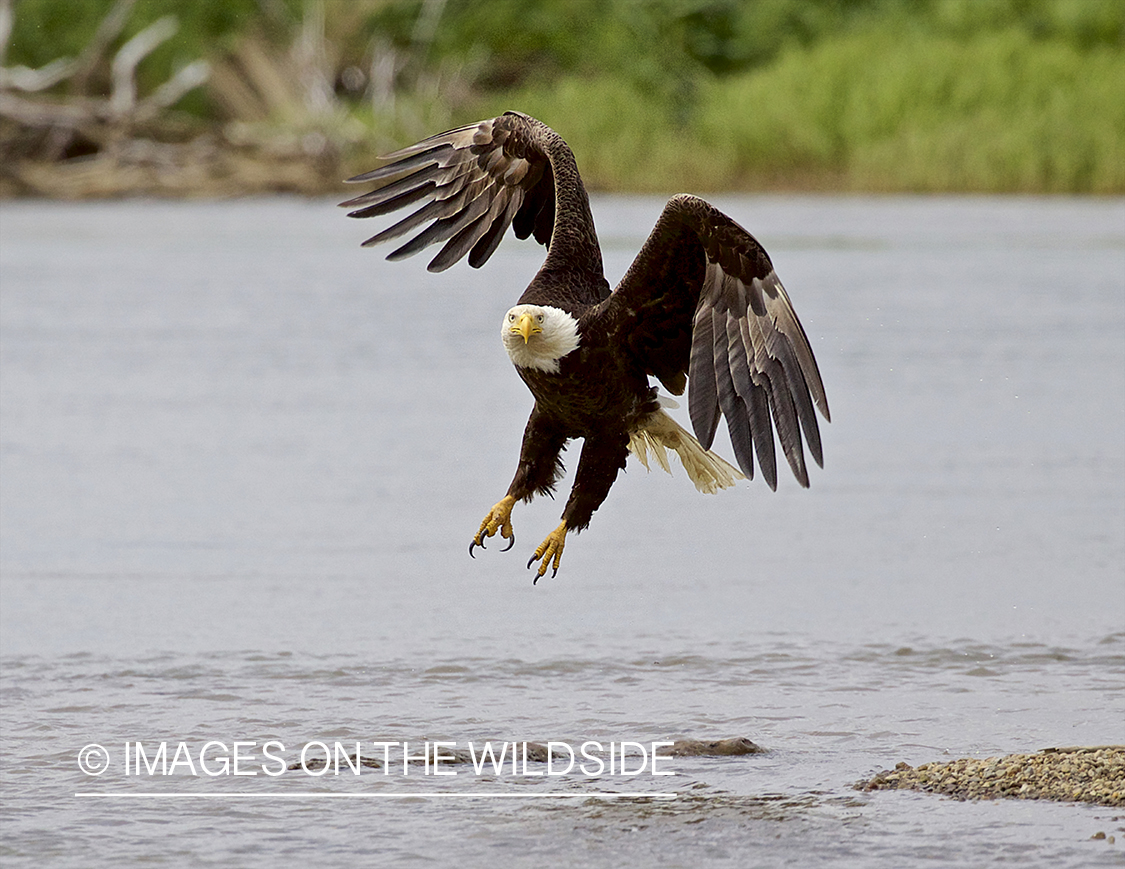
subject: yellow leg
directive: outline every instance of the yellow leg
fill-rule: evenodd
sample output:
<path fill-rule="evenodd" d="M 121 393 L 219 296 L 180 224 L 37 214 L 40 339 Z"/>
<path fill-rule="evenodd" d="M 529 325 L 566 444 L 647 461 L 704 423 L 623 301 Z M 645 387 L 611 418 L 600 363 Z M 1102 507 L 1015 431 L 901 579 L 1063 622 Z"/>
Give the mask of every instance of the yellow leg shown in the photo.
<path fill-rule="evenodd" d="M 472 558 L 474 547 L 479 546 L 484 549 L 484 539 L 495 535 L 498 529 L 502 537 L 510 541 L 508 545 L 502 551 L 506 551 L 512 547 L 515 541 L 513 528 L 510 519 L 511 512 L 517 500 L 510 496 L 505 496 L 502 500 L 492 507 L 489 513 L 482 522 L 479 530 L 469 547 L 469 553 Z"/>
<path fill-rule="evenodd" d="M 553 560 L 553 566 L 552 578 L 556 577 L 565 543 L 567 531 L 567 526 L 565 519 L 537 548 L 528 563 L 528 569 L 535 561 L 542 559 L 534 583 L 545 575 L 549 563 Z"/>

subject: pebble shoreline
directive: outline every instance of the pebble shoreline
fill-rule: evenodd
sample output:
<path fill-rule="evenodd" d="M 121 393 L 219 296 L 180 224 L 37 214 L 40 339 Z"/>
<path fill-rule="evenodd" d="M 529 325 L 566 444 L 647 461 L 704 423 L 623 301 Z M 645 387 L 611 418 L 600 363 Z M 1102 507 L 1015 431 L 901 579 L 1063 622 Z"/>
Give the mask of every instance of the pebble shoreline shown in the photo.
<path fill-rule="evenodd" d="M 963 800 L 1010 798 L 1079 802 L 1118 807 L 1125 806 L 1125 746 L 1047 748 L 1035 754 L 1018 754 L 980 759 L 964 758 L 946 763 L 930 762 L 914 768 L 903 762 L 855 785 L 856 790 L 909 789 L 937 793 Z"/>

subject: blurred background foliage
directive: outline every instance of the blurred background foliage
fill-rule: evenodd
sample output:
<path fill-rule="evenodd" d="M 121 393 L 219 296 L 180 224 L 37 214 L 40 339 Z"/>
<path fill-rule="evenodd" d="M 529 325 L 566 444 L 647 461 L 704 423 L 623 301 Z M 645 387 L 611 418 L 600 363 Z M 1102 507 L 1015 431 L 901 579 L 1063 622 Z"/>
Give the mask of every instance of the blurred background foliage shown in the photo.
<path fill-rule="evenodd" d="M 788 189 L 1114 193 L 1125 192 L 1125 3 L 1120 0 L 349 0 L 16 0 L 1 0 L 10 17 L 0 118 L 4 158 L 55 164 L 101 156 L 122 160 L 121 141 L 164 143 L 211 142 L 211 154 L 241 149 L 248 161 L 290 161 L 276 189 L 330 190 L 342 175 L 371 167 L 374 156 L 454 125 L 516 107 L 537 116 L 561 132 L 576 152 L 587 183 L 593 188 L 636 191 Z M 29 128 L 27 105 L 94 104 L 126 88 L 119 67 L 125 45 L 170 16 L 178 27 L 134 65 L 135 111 L 103 112 L 98 122 L 60 134 L 57 121 Z M 200 59 L 206 62 L 205 80 L 141 123 L 145 100 Z M 65 57 L 83 69 L 35 91 L 14 86 L 17 71 L 42 71 Z M 106 39 L 106 22 L 116 14 L 121 26 Z M 91 62 L 100 31 L 104 44 Z"/>

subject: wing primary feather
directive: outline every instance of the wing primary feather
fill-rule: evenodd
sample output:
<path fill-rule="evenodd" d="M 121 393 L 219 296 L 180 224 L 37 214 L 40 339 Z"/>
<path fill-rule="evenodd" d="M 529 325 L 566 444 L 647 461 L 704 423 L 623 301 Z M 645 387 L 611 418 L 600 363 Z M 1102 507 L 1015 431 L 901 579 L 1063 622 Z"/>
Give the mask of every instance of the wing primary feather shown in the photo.
<path fill-rule="evenodd" d="M 783 452 L 796 479 L 802 487 L 809 488 L 808 470 L 805 465 L 800 426 L 798 422 L 792 397 L 788 389 L 788 384 L 781 366 L 777 361 L 771 359 L 764 370 L 774 423 Z"/>
<path fill-rule="evenodd" d="M 349 217 L 370 217 L 379 216 L 404 208 L 422 199 L 428 198 L 436 201 L 446 199 L 460 192 L 466 185 L 460 178 L 471 170 L 471 165 L 452 168 L 438 167 L 420 171 L 385 187 L 377 189 L 344 204 L 360 204 L 371 203 L 366 207 L 349 213 Z"/>
<path fill-rule="evenodd" d="M 466 162 L 455 166 L 442 169 L 439 182 L 434 195 L 434 199 L 447 199 L 459 194 L 462 190 L 469 189 L 476 191 L 484 190 L 493 180 L 489 177 L 478 172 L 475 165 L 471 162 Z"/>
<path fill-rule="evenodd" d="M 446 269 L 463 256 L 466 251 L 470 251 L 470 265 L 477 269 L 485 262 L 501 241 L 507 226 L 502 217 L 512 198 L 519 198 L 519 190 L 512 188 L 503 188 L 488 204 L 488 209 L 454 236 L 431 262 L 427 268 L 432 272 L 438 272 Z M 483 259 L 477 261 L 472 254 L 472 250 L 490 233 L 495 233 L 495 238 Z"/>
<path fill-rule="evenodd" d="M 774 362 L 772 367 L 776 370 L 769 378 L 775 399 L 775 424 L 778 429 L 783 451 L 794 476 L 802 487 L 808 488 L 810 484 L 804 456 L 804 451 L 800 425 L 784 373 L 779 364 Z"/>
<path fill-rule="evenodd" d="M 807 488 L 809 484 L 804 460 L 800 429 L 793 400 L 783 366 L 778 358 L 784 339 L 776 330 L 768 317 L 747 317 L 744 321 L 745 328 L 743 340 L 747 347 L 753 347 L 755 369 L 758 373 L 757 381 L 765 387 L 767 393 L 776 431 L 786 458 L 795 477 L 802 486 Z"/>
<path fill-rule="evenodd" d="M 754 283 L 759 285 L 769 313 L 779 329 L 793 346 L 812 399 L 826 419 L 830 422 L 830 415 L 825 393 L 816 362 L 807 338 L 794 311 L 787 294 L 774 272 L 770 272 L 762 282 L 755 279 Z"/>
<path fill-rule="evenodd" d="M 486 197 L 479 196 L 463 208 L 448 216 L 437 220 L 404 245 L 392 253 L 389 258 L 399 259 L 415 254 L 430 244 L 447 240 L 485 212 L 489 204 Z"/>
<path fill-rule="evenodd" d="M 444 145 L 453 146 L 459 142 L 463 148 L 472 142 L 474 137 L 483 125 L 480 121 L 442 132 L 388 154 L 380 158 L 385 161 L 391 161 L 402 162 L 405 158 L 437 149 Z M 348 180 L 368 180 L 366 176 L 374 173 L 367 173 Z M 474 131 L 474 136 L 469 136 L 470 131 Z M 483 123 L 491 125 L 492 120 Z"/>
<path fill-rule="evenodd" d="M 722 402 L 723 384 L 721 371 L 719 377 L 720 402 L 726 416 L 729 435 L 739 466 L 748 479 L 753 479 L 754 464 L 753 457 L 753 440 L 748 416 L 743 396 L 749 392 L 752 385 L 743 348 L 738 319 L 729 313 L 724 316 L 725 339 L 722 343 L 716 342 L 716 353 L 726 353 L 725 365 L 728 372 L 729 387 L 734 395 Z M 716 369 L 721 367 L 716 361 Z"/>
<path fill-rule="evenodd" d="M 755 384 L 752 388 L 746 405 L 750 430 L 762 475 L 771 489 L 776 490 L 777 482 L 776 461 L 771 420 L 766 392 L 762 386 Z"/>
<path fill-rule="evenodd" d="M 488 229 L 475 244 L 469 254 L 469 265 L 475 268 L 480 268 L 491 256 L 498 246 L 522 202 L 524 193 L 518 188 L 507 188 L 509 197 L 500 216 L 493 220 Z"/>
<path fill-rule="evenodd" d="M 752 315 L 740 317 L 738 324 L 738 340 L 744 355 L 744 361 L 748 368 L 747 392 L 741 396 L 746 409 L 749 422 L 749 431 L 763 476 L 772 490 L 776 490 L 776 459 L 768 394 L 764 377 L 760 366 L 759 349 L 761 345 L 761 337 L 754 341 Z"/>
<path fill-rule="evenodd" d="M 788 340 L 779 340 L 777 344 L 777 355 L 789 387 L 789 392 L 794 403 L 797 416 L 804 434 L 810 453 L 819 466 L 823 467 L 822 448 L 815 410 L 805 381 L 793 348 Z"/>
<path fill-rule="evenodd" d="M 431 272 L 440 272 L 447 269 L 458 261 L 478 240 L 490 227 L 487 214 L 479 216 L 471 223 L 463 228 L 448 241 L 428 265 L 427 270 Z"/>
<path fill-rule="evenodd" d="M 735 391 L 730 371 L 726 323 L 728 315 L 712 309 L 712 350 L 718 402 L 723 413 L 729 421 L 735 414 L 734 403 L 740 399 Z"/>
<path fill-rule="evenodd" d="M 705 303 L 701 303 L 694 319 L 691 350 L 689 360 L 689 414 L 695 435 L 704 449 L 709 449 L 713 441 L 720 414 L 717 396 L 713 345 L 711 307 Z"/>
<path fill-rule="evenodd" d="M 405 245 L 397 249 L 387 256 L 388 260 L 395 261 L 411 255 L 429 243 L 449 236 L 441 234 L 446 231 L 450 224 L 442 221 L 447 218 L 454 219 L 475 191 L 469 186 L 459 192 L 457 196 L 432 201 L 417 211 L 368 240 L 364 245 L 374 245 L 404 235 L 427 221 L 434 220 L 435 224 L 429 227 Z M 420 244 L 415 244 L 422 236 L 427 240 Z"/>
<path fill-rule="evenodd" d="M 442 159 L 454 155 L 456 150 L 452 144 L 444 143 L 438 146 L 431 146 L 420 152 L 415 152 L 402 158 L 396 158 L 397 152 L 381 159 L 394 161 L 371 171 L 346 179 L 346 183 L 378 183 L 382 186 L 396 182 L 402 177 L 429 165 L 434 164 L 442 165 Z"/>
<path fill-rule="evenodd" d="M 362 246 L 371 246 L 402 236 L 428 220 L 440 218 L 448 213 L 450 206 L 447 200 L 430 202 L 405 218 L 365 241 Z M 390 259 L 394 256 L 394 252 L 386 258 Z"/>
<path fill-rule="evenodd" d="M 396 198 L 405 193 L 428 184 L 428 189 L 434 189 L 441 183 L 447 182 L 450 177 L 448 168 L 435 165 L 431 165 L 418 170 L 402 178 L 341 203 L 341 207 L 368 206 L 377 205 Z"/>
<path fill-rule="evenodd" d="M 401 209 L 421 200 L 431 198 L 435 187 L 431 181 L 417 188 L 401 194 L 391 199 L 348 213 L 349 217 L 362 218 L 380 216 Z"/>

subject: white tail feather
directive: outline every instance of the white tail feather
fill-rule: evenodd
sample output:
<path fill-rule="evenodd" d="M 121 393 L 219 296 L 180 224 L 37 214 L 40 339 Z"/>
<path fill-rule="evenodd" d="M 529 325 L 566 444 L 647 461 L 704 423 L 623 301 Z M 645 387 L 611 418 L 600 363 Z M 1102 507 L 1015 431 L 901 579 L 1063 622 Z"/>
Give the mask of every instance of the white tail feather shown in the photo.
<path fill-rule="evenodd" d="M 667 450 L 672 450 L 678 455 L 689 477 L 700 492 L 712 494 L 719 490 L 733 486 L 736 480 L 745 478 L 741 471 L 710 451 L 704 449 L 697 439 L 661 409 L 646 418 L 643 425 L 630 434 L 629 449 L 647 469 L 651 470 L 649 464 L 649 450 L 659 466 L 666 472 L 671 473 Z"/>

